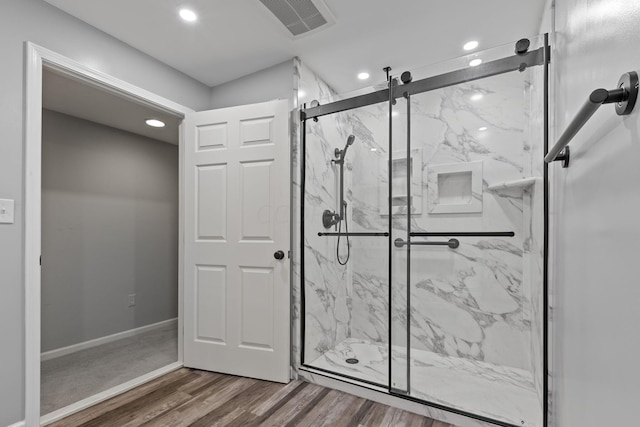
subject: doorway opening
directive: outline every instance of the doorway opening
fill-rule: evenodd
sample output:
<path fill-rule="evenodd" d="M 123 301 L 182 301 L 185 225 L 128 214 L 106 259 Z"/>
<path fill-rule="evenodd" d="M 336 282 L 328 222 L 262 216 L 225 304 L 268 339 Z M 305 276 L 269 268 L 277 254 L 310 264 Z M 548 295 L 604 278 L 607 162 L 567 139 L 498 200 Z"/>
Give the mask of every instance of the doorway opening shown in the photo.
<path fill-rule="evenodd" d="M 180 119 L 118 97 L 45 68 L 43 73 L 42 152 L 42 200 L 41 407 L 41 414 L 48 414 L 177 361 L 178 335 L 178 128 Z M 164 127 L 151 127 L 144 122 L 150 117 L 163 122 Z"/>
<path fill-rule="evenodd" d="M 27 42 L 26 91 L 25 166 L 26 404 L 26 425 L 45 425 L 130 389 L 182 366 L 182 216 L 183 196 L 181 122 L 190 109 L 70 60 L 49 50 Z M 145 125 L 135 127 L 140 115 L 166 122 L 165 130 L 156 133 Z"/>

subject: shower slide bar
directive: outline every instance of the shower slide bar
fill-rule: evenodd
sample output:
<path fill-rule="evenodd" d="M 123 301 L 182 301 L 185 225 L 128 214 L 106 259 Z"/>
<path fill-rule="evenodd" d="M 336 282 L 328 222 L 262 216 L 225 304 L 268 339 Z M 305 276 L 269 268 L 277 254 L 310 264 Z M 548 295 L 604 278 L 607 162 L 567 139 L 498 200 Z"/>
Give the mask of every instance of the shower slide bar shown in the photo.
<path fill-rule="evenodd" d="M 322 237 L 323 236 L 337 236 L 358 237 L 374 237 L 379 236 L 386 237 L 390 236 L 388 232 L 317 232 L 318 236 Z"/>
<path fill-rule="evenodd" d="M 409 245 L 414 246 L 447 246 L 452 249 L 458 248 L 460 244 L 458 239 L 452 238 L 447 241 L 431 241 L 421 242 L 411 241 L 407 242 L 401 238 L 399 238 L 394 241 L 394 245 L 399 248 Z"/>
<path fill-rule="evenodd" d="M 635 70 L 621 75 L 616 89 L 609 90 L 603 89 L 597 89 L 593 91 L 576 116 L 545 157 L 544 160 L 547 164 L 554 161 L 562 161 L 562 167 L 565 168 L 569 166 L 570 156 L 570 149 L 568 145 L 573 138 L 593 115 L 601 105 L 615 103 L 615 109 L 617 114 L 621 116 L 630 114 L 634 107 L 637 99 L 639 82 L 638 75 Z"/>

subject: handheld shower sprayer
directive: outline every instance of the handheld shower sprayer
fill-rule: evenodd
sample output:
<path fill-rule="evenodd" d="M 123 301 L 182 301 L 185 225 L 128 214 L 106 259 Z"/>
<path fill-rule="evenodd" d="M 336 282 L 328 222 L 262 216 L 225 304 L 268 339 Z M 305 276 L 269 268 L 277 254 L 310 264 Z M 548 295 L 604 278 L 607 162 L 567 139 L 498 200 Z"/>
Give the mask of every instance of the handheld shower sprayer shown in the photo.
<path fill-rule="evenodd" d="M 349 146 L 351 146 L 354 142 L 355 140 L 355 136 L 354 135 L 350 135 L 348 136 L 346 144 L 343 150 L 343 156 L 341 157 L 345 158 L 344 157 Z"/>
<path fill-rule="evenodd" d="M 352 145 L 355 140 L 355 136 L 350 134 L 344 147 L 341 151 L 339 148 L 336 148 L 334 152 L 335 156 L 338 159 L 332 161 L 338 164 L 342 163 L 344 161 L 348 147 Z"/>

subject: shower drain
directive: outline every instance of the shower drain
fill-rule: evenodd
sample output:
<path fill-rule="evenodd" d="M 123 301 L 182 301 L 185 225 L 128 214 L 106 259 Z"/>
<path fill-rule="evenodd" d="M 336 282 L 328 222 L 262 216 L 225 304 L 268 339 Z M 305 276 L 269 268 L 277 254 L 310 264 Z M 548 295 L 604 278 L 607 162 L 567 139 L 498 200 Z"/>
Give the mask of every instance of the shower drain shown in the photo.
<path fill-rule="evenodd" d="M 355 364 L 359 363 L 359 360 L 356 358 L 348 358 L 347 360 L 346 358 L 346 363 L 351 364 Z"/>

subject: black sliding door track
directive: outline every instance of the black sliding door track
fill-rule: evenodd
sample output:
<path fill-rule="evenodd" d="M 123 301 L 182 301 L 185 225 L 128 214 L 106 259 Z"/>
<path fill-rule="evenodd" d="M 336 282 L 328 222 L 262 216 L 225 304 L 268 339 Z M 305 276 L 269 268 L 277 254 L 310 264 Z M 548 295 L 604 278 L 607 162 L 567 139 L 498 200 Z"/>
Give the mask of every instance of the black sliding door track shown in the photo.
<path fill-rule="evenodd" d="M 545 46 L 536 50 L 519 55 L 515 55 L 474 66 L 401 85 L 401 92 L 410 95 L 422 93 L 467 82 L 481 79 L 513 71 L 524 71 L 526 68 L 544 64 L 545 58 Z M 301 120 L 314 119 L 322 116 L 389 101 L 389 89 L 386 88 L 375 92 L 301 110 Z"/>

